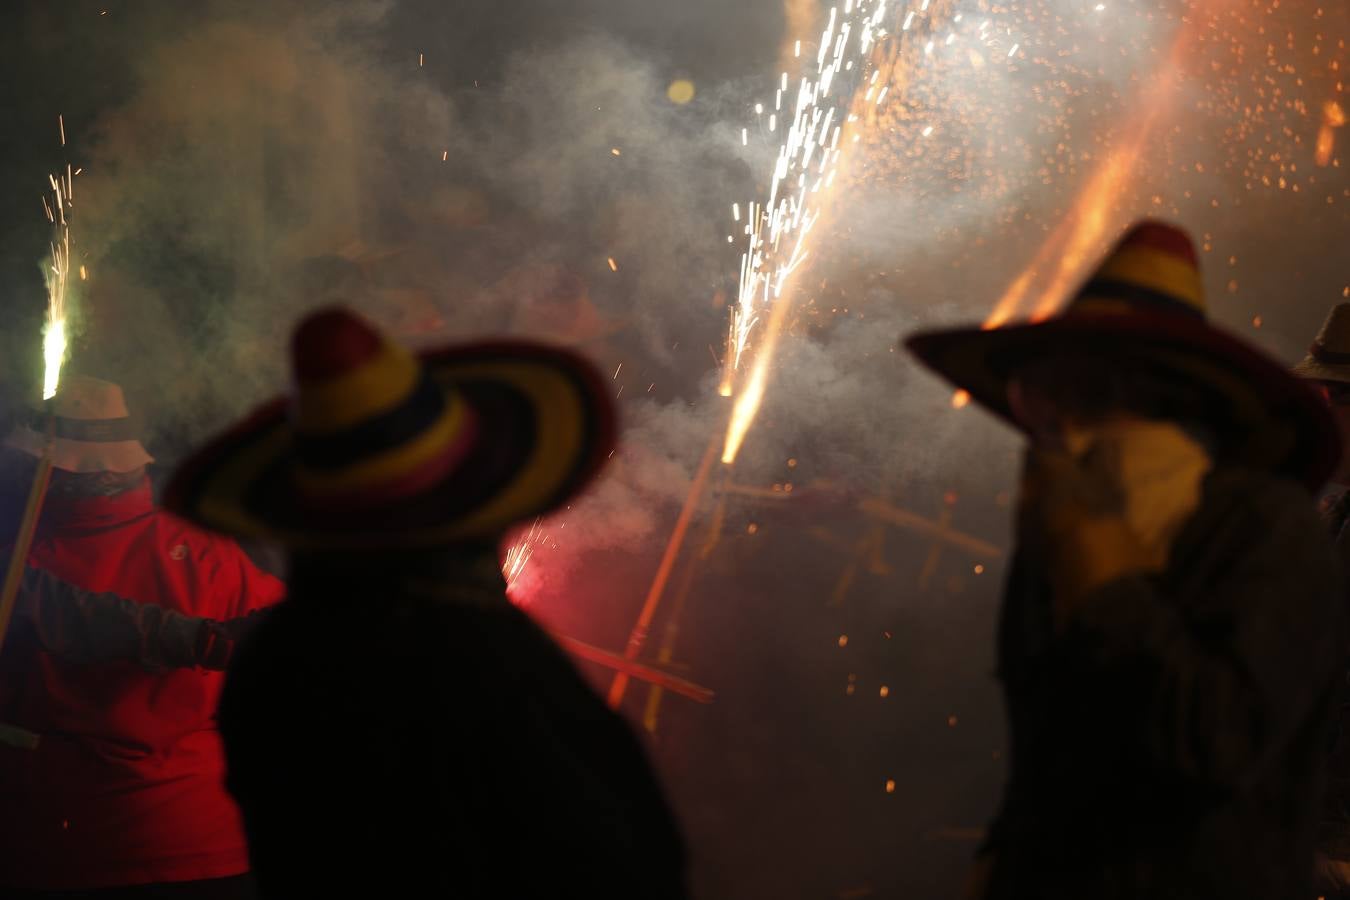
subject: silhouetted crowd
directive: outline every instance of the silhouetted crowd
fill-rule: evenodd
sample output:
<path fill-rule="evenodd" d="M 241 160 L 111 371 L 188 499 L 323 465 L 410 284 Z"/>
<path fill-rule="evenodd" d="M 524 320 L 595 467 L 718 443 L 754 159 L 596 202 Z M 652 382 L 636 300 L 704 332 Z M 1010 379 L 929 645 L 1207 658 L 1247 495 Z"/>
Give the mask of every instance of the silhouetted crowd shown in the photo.
<path fill-rule="evenodd" d="M 52 402 L 20 415 L 0 451 L 0 532 L 21 543 L 25 498 L 46 462 L 53 466 L 11 617 L 0 611 L 0 898 L 306 898 L 311 897 L 686 898 L 682 834 L 635 733 L 585 683 L 556 644 L 508 600 L 497 551 L 506 532 L 575 499 L 604 467 L 617 437 L 608 386 L 581 357 L 538 343 L 501 340 L 412 353 L 345 306 L 306 316 L 290 340 L 291 390 L 210 441 L 176 469 L 157 505 L 135 421 L 117 384 L 82 375 L 66 377 Z M 996 651 L 1010 729 L 1008 784 L 965 886 L 971 900 L 1194 898 L 1269 900 L 1350 897 L 1350 612 L 1345 575 L 1350 539 L 1350 304 L 1338 305 L 1294 371 L 1208 322 L 1200 270 L 1190 237 L 1167 223 L 1135 224 L 1057 316 L 1031 324 L 923 332 L 905 340 L 920 361 L 1019 431 L 1027 441 Z M 282 549 L 285 582 L 260 569 L 236 541 Z"/>

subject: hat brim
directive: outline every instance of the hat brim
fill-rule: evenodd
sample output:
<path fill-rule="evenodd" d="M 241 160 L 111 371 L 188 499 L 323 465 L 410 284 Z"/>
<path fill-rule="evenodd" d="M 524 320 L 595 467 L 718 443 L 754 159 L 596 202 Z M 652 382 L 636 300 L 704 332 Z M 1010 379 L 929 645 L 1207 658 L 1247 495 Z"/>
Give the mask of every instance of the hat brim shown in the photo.
<path fill-rule="evenodd" d="M 167 509 L 210 529 L 238 536 L 274 541 L 299 549 L 422 547 L 498 538 L 512 526 L 555 509 L 577 494 L 599 471 L 615 446 L 615 421 L 606 386 L 586 361 L 562 349 L 523 342 L 496 342 L 444 348 L 420 354 L 431 377 L 462 397 L 474 414 L 476 434 L 472 449 L 441 479 L 416 495 L 384 504 L 347 510 L 320 509 L 298 489 L 294 476 L 295 446 L 285 398 L 276 398 L 183 463 L 165 490 L 164 504 Z"/>
<path fill-rule="evenodd" d="M 1310 355 L 1291 369 L 1292 373 L 1298 377 L 1313 381 L 1350 383 L 1350 365 L 1336 365 L 1323 363 Z"/>
<path fill-rule="evenodd" d="M 81 441 L 58 437 L 50 442 L 52 465 L 57 469 L 77 473 L 111 472 L 116 473 L 129 473 L 152 463 L 154 459 L 139 441 Z M 40 459 L 47 451 L 48 437 L 26 426 L 18 426 L 4 440 L 5 445 Z"/>
<path fill-rule="evenodd" d="M 1303 381 L 1254 348 L 1200 320 L 1175 315 L 1133 314 L 1073 314 L 1040 322 L 993 329 L 967 328 L 918 333 L 903 342 L 924 364 L 969 394 L 973 400 L 1020 429 L 1009 407 L 1006 384 L 1018 367 L 1029 361 L 1061 354 L 1088 354 L 1119 362 L 1137 361 L 1162 366 L 1212 389 L 1228 406 L 1215 414 L 1238 427 L 1245 438 L 1243 445 L 1224 449 L 1227 459 L 1287 475 L 1315 490 L 1336 469 L 1340 455 L 1340 439 L 1323 401 Z"/>

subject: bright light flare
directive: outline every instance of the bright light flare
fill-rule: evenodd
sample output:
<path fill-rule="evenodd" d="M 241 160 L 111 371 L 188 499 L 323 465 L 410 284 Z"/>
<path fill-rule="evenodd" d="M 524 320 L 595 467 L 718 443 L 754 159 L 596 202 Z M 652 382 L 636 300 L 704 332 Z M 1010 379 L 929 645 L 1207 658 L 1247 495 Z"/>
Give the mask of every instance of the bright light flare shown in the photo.
<path fill-rule="evenodd" d="M 44 365 L 43 399 L 48 400 L 55 396 L 58 387 L 61 367 L 67 350 L 67 340 L 64 320 L 56 320 L 48 323 L 44 333 L 43 347 Z"/>
<path fill-rule="evenodd" d="M 1163 67 L 1150 78 L 1137 101 L 1139 112 L 1125 137 L 1107 153 L 1078 194 L 1067 215 L 1040 248 L 1034 258 L 1006 290 L 983 325 L 985 329 L 1000 327 L 1018 314 L 1035 285 L 1036 296 L 1029 317 L 1035 322 L 1051 316 L 1116 229 L 1128 221 L 1127 190 L 1133 182 L 1157 122 L 1176 100 L 1177 75 L 1196 38 L 1184 27 L 1175 38 Z M 1040 285 L 1038 276 L 1049 270 L 1049 281 Z"/>
<path fill-rule="evenodd" d="M 52 399 L 59 385 L 60 374 L 68 346 L 66 330 L 66 290 L 70 266 L 70 237 L 65 212 L 72 202 L 73 175 L 68 165 L 64 176 L 49 175 L 49 181 L 52 187 L 51 203 L 43 197 L 44 209 L 48 218 L 57 228 L 58 238 L 52 242 L 46 281 L 48 300 L 47 321 L 44 329 L 43 348 L 44 367 L 43 384 L 43 400 Z"/>
<path fill-rule="evenodd" d="M 529 529 L 514 541 L 502 557 L 502 571 L 506 584 L 508 594 L 512 593 L 533 556 L 536 549 L 543 537 L 544 530 L 540 519 L 536 518 Z"/>
<path fill-rule="evenodd" d="M 721 459 L 724 464 L 730 464 L 734 462 L 746 434 L 753 423 L 763 399 L 767 384 L 768 372 L 786 316 L 787 302 L 774 305 L 769 321 L 764 344 L 758 349 L 747 380 L 735 401 Z"/>
<path fill-rule="evenodd" d="M 1327 167 L 1331 162 L 1334 156 L 1335 140 L 1335 131 L 1346 124 L 1346 116 L 1342 107 L 1335 100 L 1324 103 L 1322 123 L 1317 136 L 1315 151 L 1315 162 L 1320 167 Z"/>

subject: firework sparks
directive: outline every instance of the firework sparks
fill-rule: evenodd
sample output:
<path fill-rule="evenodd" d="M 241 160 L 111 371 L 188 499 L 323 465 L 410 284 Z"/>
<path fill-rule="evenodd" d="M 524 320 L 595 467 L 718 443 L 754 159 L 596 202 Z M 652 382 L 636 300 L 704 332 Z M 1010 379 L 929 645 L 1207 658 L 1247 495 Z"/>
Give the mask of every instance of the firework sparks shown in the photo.
<path fill-rule="evenodd" d="M 1051 281 L 1037 292 L 1039 297 L 1032 310 L 1032 320 L 1044 319 L 1053 313 L 1091 258 L 1102 249 L 1102 244 L 1123 220 L 1122 205 L 1156 124 L 1175 96 L 1176 73 L 1195 39 L 1184 26 L 1171 46 L 1167 62 L 1150 80 L 1138 104 L 1141 113 L 1124 138 L 1109 152 L 1078 194 L 1070 211 L 1042 245 L 1032 261 L 1011 284 L 984 323 L 986 329 L 999 327 L 1017 314 L 1040 272 L 1048 268 L 1052 270 Z"/>
<path fill-rule="evenodd" d="M 1346 121 L 1346 115 L 1341 105 L 1333 100 L 1324 103 L 1322 123 L 1317 137 L 1315 153 L 1315 161 L 1318 166 L 1324 168 L 1331 164 L 1334 153 L 1336 129 L 1342 127 Z"/>
<path fill-rule="evenodd" d="M 502 570 L 508 592 L 516 585 L 521 575 L 525 570 L 544 534 L 541 519 L 536 518 L 529 529 L 509 547 L 503 557 Z"/>
<path fill-rule="evenodd" d="M 886 1 L 846 0 L 842 16 L 838 7 L 832 9 L 818 45 L 815 76 L 800 78 L 791 118 L 784 117 L 786 131 L 773 166 L 767 201 L 751 201 L 746 208 L 747 245 L 741 257 L 737 301 L 731 313 L 720 393 L 731 397 L 750 342 L 765 310 L 771 310 L 753 365 L 735 404 L 721 459 L 732 463 L 763 399 L 769 367 L 786 317 L 784 294 L 791 278 L 808 257 L 808 240 L 821 214 L 822 198 L 834 182 L 842 155 L 841 140 L 853 94 L 840 83 L 848 72 L 861 84 L 861 74 L 873 49 L 886 33 L 881 24 L 886 12 Z M 775 97 L 775 110 L 780 109 L 788 89 L 788 73 L 783 71 Z M 768 132 L 777 133 L 778 117 L 776 112 L 769 117 Z M 740 205 L 733 206 L 734 219 L 739 223 Z"/>
<path fill-rule="evenodd" d="M 67 352 L 66 317 L 66 291 L 70 265 L 70 236 L 66 213 L 73 203 L 73 174 L 68 164 L 64 175 L 50 174 L 51 199 L 43 198 L 44 210 L 48 219 L 56 228 L 56 236 L 50 246 L 50 259 L 46 275 L 48 306 L 43 341 L 44 374 L 43 379 L 43 400 L 54 397 L 58 387 L 61 368 Z M 63 118 L 59 118 L 62 146 L 65 142 Z M 85 271 L 80 267 L 81 278 Z"/>
<path fill-rule="evenodd" d="M 70 260 L 70 240 L 66 212 L 71 205 L 73 175 L 69 164 L 64 175 L 49 175 L 52 192 L 51 203 L 43 196 L 43 206 L 48 220 L 57 231 L 51 246 L 51 259 L 47 275 L 48 311 L 43 344 L 44 367 L 43 399 L 48 400 L 55 395 L 66 350 L 65 315 L 65 293 Z M 35 470 L 18 528 L 14 535 L 7 569 L 0 591 L 0 645 L 4 642 L 14 608 L 21 576 L 43 505 L 53 466 L 53 435 L 49 423 L 47 443 Z M 66 142 L 63 117 L 57 116 L 62 147 Z"/>
<path fill-rule="evenodd" d="M 51 258 L 47 275 L 48 310 L 43 342 L 44 371 L 43 386 L 43 399 L 47 400 L 55 395 L 59 382 L 61 367 L 65 357 L 67 348 L 65 321 L 65 297 L 70 255 L 69 229 L 63 222 L 60 228 L 60 239 L 51 244 Z"/>
<path fill-rule="evenodd" d="M 746 434 L 760 406 L 767 386 L 768 368 L 774 356 L 778 341 L 781 335 L 788 307 L 788 303 L 778 303 L 772 307 L 763 343 L 758 349 L 748 378 L 734 406 L 721 459 L 725 465 L 734 462 Z"/>

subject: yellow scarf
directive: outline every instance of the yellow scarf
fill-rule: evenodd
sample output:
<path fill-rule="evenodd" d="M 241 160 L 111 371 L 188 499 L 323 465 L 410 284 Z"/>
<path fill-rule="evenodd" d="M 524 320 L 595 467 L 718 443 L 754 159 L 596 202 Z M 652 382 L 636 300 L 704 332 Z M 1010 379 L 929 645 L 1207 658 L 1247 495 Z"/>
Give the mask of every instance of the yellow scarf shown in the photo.
<path fill-rule="evenodd" d="M 1204 477 L 1212 467 L 1212 459 L 1202 445 L 1176 425 L 1161 421 L 1131 420 L 1104 424 L 1083 429 L 1071 428 L 1064 433 L 1065 446 L 1074 457 L 1080 459 L 1091 448 L 1107 445 L 1105 458 L 1110 460 L 1109 475 L 1125 499 L 1123 518 L 1142 546 L 1160 561 L 1166 560 L 1175 537 L 1199 505 Z"/>

